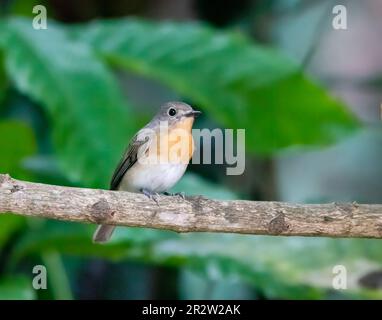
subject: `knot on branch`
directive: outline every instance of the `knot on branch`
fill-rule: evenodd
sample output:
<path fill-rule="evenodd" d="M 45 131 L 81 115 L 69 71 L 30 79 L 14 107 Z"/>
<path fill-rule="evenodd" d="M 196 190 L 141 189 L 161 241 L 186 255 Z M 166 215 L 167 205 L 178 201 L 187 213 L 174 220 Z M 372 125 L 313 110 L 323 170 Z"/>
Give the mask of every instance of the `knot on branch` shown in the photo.
<path fill-rule="evenodd" d="M 289 228 L 289 224 L 286 223 L 285 218 L 285 214 L 282 212 L 280 212 L 277 216 L 270 221 L 268 225 L 268 231 L 273 234 L 280 234 L 283 232 L 287 231 Z"/>
<path fill-rule="evenodd" d="M 110 206 L 107 200 L 103 198 L 102 198 L 91 206 L 90 211 L 91 216 L 93 220 L 97 223 L 103 223 L 114 216 L 115 213 Z"/>
<path fill-rule="evenodd" d="M 334 207 L 338 210 L 343 213 L 347 216 L 351 218 L 353 217 L 354 210 L 358 208 L 358 204 L 356 202 L 350 203 L 340 203 L 334 202 Z"/>
<path fill-rule="evenodd" d="M 199 196 L 186 197 L 186 198 L 191 204 L 192 212 L 194 215 L 203 214 L 204 209 L 207 205 L 207 203 L 206 202 L 210 199 L 208 199 L 203 196 L 199 195 Z"/>
<path fill-rule="evenodd" d="M 0 174 L 0 186 L 5 187 L 4 189 L 11 193 L 14 193 L 23 189 L 23 187 L 16 182 L 18 181 L 13 179 L 7 174 Z"/>
<path fill-rule="evenodd" d="M 12 177 L 11 179 L 10 175 L 6 174 L 0 174 L 0 185 L 4 184 L 3 183 L 11 181 Z"/>

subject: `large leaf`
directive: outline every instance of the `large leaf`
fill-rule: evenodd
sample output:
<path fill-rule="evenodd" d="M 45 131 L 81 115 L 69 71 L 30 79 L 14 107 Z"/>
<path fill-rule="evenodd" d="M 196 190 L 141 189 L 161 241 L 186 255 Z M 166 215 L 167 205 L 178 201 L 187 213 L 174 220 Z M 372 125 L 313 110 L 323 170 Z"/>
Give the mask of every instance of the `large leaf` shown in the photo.
<path fill-rule="evenodd" d="M 217 31 L 205 26 L 196 24 L 162 23 L 153 23 L 137 20 L 128 19 L 122 20 L 96 22 L 75 29 L 81 40 L 90 44 L 111 62 L 128 70 L 163 82 L 181 94 L 199 104 L 227 128 L 245 128 L 247 145 L 253 151 L 268 153 L 287 146 L 310 144 L 325 144 L 333 141 L 345 132 L 349 132 L 356 127 L 356 122 L 342 103 L 332 98 L 319 86 L 313 83 L 302 74 L 297 65 L 281 55 L 271 50 L 252 43 L 238 33 Z"/>
<path fill-rule="evenodd" d="M 90 49 L 81 43 L 70 40 L 61 27 L 50 21 L 48 30 L 34 30 L 31 26 L 30 20 L 13 19 L 8 21 L 1 31 L 1 37 L 5 38 L 4 45 L 6 71 L 11 79 L 21 91 L 41 103 L 52 119 L 54 140 L 60 162 L 66 174 L 75 182 L 80 182 L 87 186 L 100 187 L 106 187 L 112 171 L 126 144 L 135 129 L 131 114 L 129 114 L 117 85 L 112 75 L 97 59 Z"/>

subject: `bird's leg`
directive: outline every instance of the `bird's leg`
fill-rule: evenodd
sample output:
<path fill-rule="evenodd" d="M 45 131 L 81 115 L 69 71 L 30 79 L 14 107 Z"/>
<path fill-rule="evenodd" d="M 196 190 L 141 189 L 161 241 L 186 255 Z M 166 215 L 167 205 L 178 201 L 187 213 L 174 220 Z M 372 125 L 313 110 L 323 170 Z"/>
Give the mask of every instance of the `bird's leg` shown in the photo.
<path fill-rule="evenodd" d="M 178 192 L 174 193 L 168 192 L 163 192 L 164 195 L 169 196 L 178 196 L 182 198 L 184 201 L 185 199 L 185 192 Z"/>
<path fill-rule="evenodd" d="M 151 200 L 152 200 L 159 206 L 158 200 L 157 199 L 158 193 L 157 193 L 145 188 L 142 188 L 140 191 Z"/>

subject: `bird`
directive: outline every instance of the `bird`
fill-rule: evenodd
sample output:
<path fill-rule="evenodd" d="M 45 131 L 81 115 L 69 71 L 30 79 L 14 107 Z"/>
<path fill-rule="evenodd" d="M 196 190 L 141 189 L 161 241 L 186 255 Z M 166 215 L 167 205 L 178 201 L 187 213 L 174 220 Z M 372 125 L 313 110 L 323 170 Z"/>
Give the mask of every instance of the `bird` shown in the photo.
<path fill-rule="evenodd" d="M 175 101 L 163 104 L 157 113 L 150 122 L 136 133 L 130 141 L 125 151 L 112 176 L 110 184 L 110 190 L 125 191 L 133 192 L 137 193 L 141 192 L 149 198 L 153 200 L 158 204 L 156 197 L 159 193 L 163 193 L 167 195 L 179 195 L 167 193 L 181 178 L 184 174 L 195 149 L 192 134 L 192 129 L 195 118 L 201 114 L 201 112 L 193 109 L 191 106 L 183 102 Z M 110 225 L 100 224 L 93 235 L 93 242 L 98 243 L 102 243 L 106 242 L 110 239 L 115 228 L 115 225 Z M 180 194 L 184 199 L 184 194 L 180 192 Z"/>

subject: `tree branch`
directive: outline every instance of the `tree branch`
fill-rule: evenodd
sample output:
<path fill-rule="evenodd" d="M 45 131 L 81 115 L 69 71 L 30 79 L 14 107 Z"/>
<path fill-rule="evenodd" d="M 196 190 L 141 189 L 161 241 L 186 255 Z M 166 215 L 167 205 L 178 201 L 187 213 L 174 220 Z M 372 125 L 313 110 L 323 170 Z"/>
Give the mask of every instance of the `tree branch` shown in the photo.
<path fill-rule="evenodd" d="M 69 221 L 153 228 L 171 230 L 178 232 L 217 232 L 268 235 L 303 236 L 349 237 L 382 238 L 382 205 L 353 203 L 349 204 L 293 204 L 278 202 L 261 202 L 237 200 L 233 201 L 221 201 L 208 199 L 202 196 L 188 197 L 184 200 L 179 197 L 159 196 L 159 205 L 143 195 L 126 192 L 55 186 L 16 180 L 7 175 L 0 174 L 0 212 L 8 212 L 28 216 L 41 217 Z"/>

